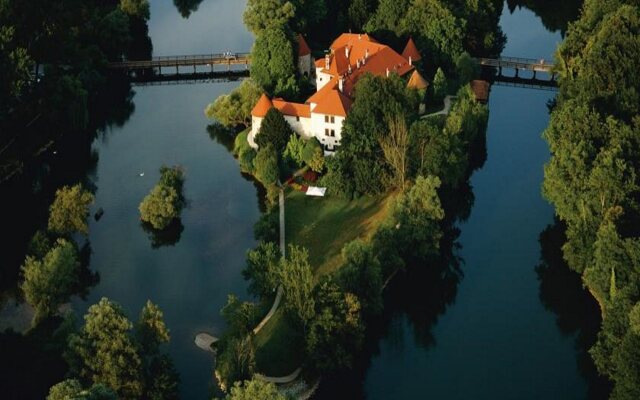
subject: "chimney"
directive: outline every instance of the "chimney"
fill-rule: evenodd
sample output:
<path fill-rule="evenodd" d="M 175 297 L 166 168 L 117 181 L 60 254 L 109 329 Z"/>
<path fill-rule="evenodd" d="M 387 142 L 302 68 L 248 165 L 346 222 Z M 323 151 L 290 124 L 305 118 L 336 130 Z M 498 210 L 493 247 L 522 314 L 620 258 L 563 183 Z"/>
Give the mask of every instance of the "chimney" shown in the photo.
<path fill-rule="evenodd" d="M 358 39 L 361 40 L 361 34 L 359 33 L 358 35 Z"/>
<path fill-rule="evenodd" d="M 389 77 L 390 72 L 388 66 L 386 69 L 386 77 Z"/>
<path fill-rule="evenodd" d="M 352 72 L 352 68 L 350 63 L 348 66 L 348 74 L 351 74 Z"/>
<path fill-rule="evenodd" d="M 344 78 L 341 76 L 339 79 L 339 91 L 342 92 L 343 92 L 344 86 Z"/>
<path fill-rule="evenodd" d="M 331 58 L 330 60 L 330 56 L 327 52 L 327 54 L 325 54 L 325 69 L 328 70 L 330 69 L 330 64 Z"/>
<path fill-rule="evenodd" d="M 359 69 L 361 65 L 361 62 L 359 58 L 357 61 L 357 69 Z"/>
<path fill-rule="evenodd" d="M 349 55 L 350 51 L 348 46 L 345 46 L 345 54 L 347 59 L 349 59 Z"/>
<path fill-rule="evenodd" d="M 365 51 L 365 59 L 368 59 L 369 55 L 369 52 L 368 47 Z"/>
<path fill-rule="evenodd" d="M 409 65 L 412 65 L 412 58 L 413 57 L 409 56 Z"/>
<path fill-rule="evenodd" d="M 363 57 L 362 60 L 361 64 L 364 66 L 366 62 L 366 57 Z"/>

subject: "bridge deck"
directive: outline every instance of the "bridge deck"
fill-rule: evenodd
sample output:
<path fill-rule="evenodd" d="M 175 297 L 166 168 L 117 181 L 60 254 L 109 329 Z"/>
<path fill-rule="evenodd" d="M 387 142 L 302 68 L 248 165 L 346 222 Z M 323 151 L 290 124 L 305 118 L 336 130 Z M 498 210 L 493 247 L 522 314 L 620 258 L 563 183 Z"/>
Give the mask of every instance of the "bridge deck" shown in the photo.
<path fill-rule="evenodd" d="M 497 59 L 483 58 L 477 58 L 478 65 L 499 68 L 510 68 L 518 70 L 525 70 L 537 72 L 542 72 L 553 73 L 554 63 L 549 63 L 542 59 L 533 59 L 510 57 L 501 57 Z"/>
<path fill-rule="evenodd" d="M 150 60 L 129 61 L 113 62 L 108 64 L 109 68 L 114 69 L 126 70 L 163 67 L 191 66 L 212 65 L 248 65 L 250 62 L 250 53 L 232 53 L 231 55 L 219 53 L 218 54 L 200 55 L 171 56 L 161 57 L 155 57 Z"/>

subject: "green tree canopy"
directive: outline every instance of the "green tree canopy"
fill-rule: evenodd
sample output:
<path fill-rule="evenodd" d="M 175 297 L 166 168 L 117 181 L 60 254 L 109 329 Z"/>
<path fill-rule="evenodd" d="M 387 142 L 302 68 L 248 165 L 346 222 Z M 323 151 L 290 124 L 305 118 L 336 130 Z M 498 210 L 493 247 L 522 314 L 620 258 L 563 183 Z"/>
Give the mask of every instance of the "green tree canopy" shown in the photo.
<path fill-rule="evenodd" d="M 89 215 L 89 207 L 94 201 L 94 195 L 81 187 L 80 183 L 71 187 L 65 186 L 57 190 L 54 201 L 50 207 L 50 211 L 48 225 L 49 230 L 58 234 L 67 235 L 76 232 L 80 232 L 84 234 L 88 234 L 88 228 L 87 219 Z"/>
<path fill-rule="evenodd" d="M 205 114 L 208 118 L 215 119 L 221 124 L 228 127 L 233 127 L 242 126 L 246 127 L 250 126 L 252 118 L 251 113 L 252 109 L 259 99 L 262 93 L 261 89 L 256 85 L 252 79 L 245 79 L 239 86 L 230 93 L 219 96 L 214 102 L 209 104 L 205 110 Z"/>
<path fill-rule="evenodd" d="M 225 399 L 228 400 L 288 400 L 284 395 L 280 394 L 278 390 L 274 384 L 263 380 L 254 378 L 250 380 L 246 380 L 242 382 L 236 382 Z"/>
<path fill-rule="evenodd" d="M 46 254 L 42 260 L 37 259 L 28 255 L 22 267 L 24 278 L 21 288 L 25 295 L 27 302 L 33 306 L 35 310 L 34 322 L 56 314 L 60 305 L 68 301 L 77 286 L 79 278 L 79 266 L 77 250 L 74 244 L 64 239 L 58 239 L 54 245 Z"/>
<path fill-rule="evenodd" d="M 272 96 L 278 96 L 286 98 L 292 98 L 296 96 L 298 90 L 296 77 L 297 63 L 293 35 L 286 27 L 269 27 L 258 35 L 254 44 L 251 54 L 251 64 L 250 71 L 252 79 L 267 93 Z"/>
<path fill-rule="evenodd" d="M 272 107 L 267 113 L 261 124 L 255 139 L 256 143 L 261 147 L 271 145 L 278 154 L 282 154 L 284 151 L 290 138 L 294 133 L 290 126 L 286 121 L 281 113 L 277 109 Z"/>
<path fill-rule="evenodd" d="M 81 384 L 77 379 L 68 379 L 51 387 L 46 400 L 116 400 L 117 396 L 112 390 L 105 386 L 100 384 L 94 385 L 88 389 L 84 389 Z"/>
<path fill-rule="evenodd" d="M 278 272 L 281 255 L 276 244 L 272 242 L 266 243 L 259 243 L 257 248 L 248 251 L 247 256 L 247 264 L 242 273 L 245 279 L 250 281 L 248 290 L 251 293 L 262 298 L 266 298 L 274 294 L 279 282 L 279 277 Z"/>
<path fill-rule="evenodd" d="M 370 244 L 368 244 L 359 239 L 346 244 L 342 250 L 342 256 L 345 261 L 338 273 L 338 279 L 341 286 L 347 292 L 353 293 L 358 297 L 365 315 L 374 315 L 380 312 L 383 306 L 382 291 L 382 267 L 373 250 Z"/>
<path fill-rule="evenodd" d="M 171 167 L 162 166 L 160 170 L 161 177 L 159 182 L 143 200 L 139 205 L 139 209 L 142 221 L 150 224 L 155 229 L 161 230 L 167 228 L 173 220 L 179 217 L 184 204 L 184 198 L 182 194 L 182 190 L 184 182 L 184 173 L 181 168 L 177 166 Z"/>
<path fill-rule="evenodd" d="M 292 245 L 289 245 L 288 254 L 282 261 L 279 271 L 279 280 L 283 288 L 285 307 L 297 317 L 303 326 L 313 319 L 314 315 L 314 300 L 312 296 L 313 282 L 313 273 L 308 260 L 308 251 L 304 248 Z"/>
<path fill-rule="evenodd" d="M 272 145 L 269 144 L 260 148 L 254 160 L 255 177 L 266 187 L 270 187 L 276 184 L 279 175 L 278 162 L 278 156 L 276 151 Z"/>

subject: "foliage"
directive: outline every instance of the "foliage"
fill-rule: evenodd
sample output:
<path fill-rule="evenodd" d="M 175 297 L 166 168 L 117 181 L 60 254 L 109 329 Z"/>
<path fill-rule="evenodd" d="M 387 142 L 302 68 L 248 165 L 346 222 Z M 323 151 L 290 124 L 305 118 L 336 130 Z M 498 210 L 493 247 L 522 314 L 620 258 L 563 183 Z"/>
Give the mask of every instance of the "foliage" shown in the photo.
<path fill-rule="evenodd" d="M 24 276 L 24 281 L 21 286 L 27 301 L 35 310 L 34 322 L 38 322 L 44 318 L 55 315 L 61 305 L 69 300 L 78 283 L 79 268 L 78 255 L 74 244 L 64 239 L 58 239 L 54 245 L 46 254 L 42 261 L 32 256 L 27 257 L 21 269 Z"/>
<path fill-rule="evenodd" d="M 266 29 L 258 35 L 251 52 L 251 61 L 250 74 L 255 83 L 271 96 L 278 96 L 286 98 L 292 98 L 296 96 L 298 92 L 296 77 L 296 70 L 297 66 L 294 42 L 291 32 L 282 27 L 275 27 Z"/>
<path fill-rule="evenodd" d="M 274 147 L 270 144 L 269 144 L 260 148 L 254 160 L 254 176 L 266 187 L 270 187 L 275 185 L 279 176 L 278 159 L 278 155 Z"/>
<path fill-rule="evenodd" d="M 283 288 L 284 306 L 295 315 L 303 326 L 313 319 L 314 315 L 314 300 L 312 296 L 313 282 L 313 275 L 311 267 L 308 260 L 308 251 L 304 248 L 292 245 L 289 245 L 289 250 L 287 256 L 282 260 L 280 268 L 278 271 L 279 280 Z"/>
<path fill-rule="evenodd" d="M 439 248 L 439 242 L 442 235 L 438 222 L 444 218 L 444 214 L 437 191 L 441 184 L 440 178 L 432 176 L 424 177 L 418 176 L 413 186 L 404 194 L 400 195 L 395 205 L 392 215 L 396 225 L 398 242 L 403 254 L 410 254 L 416 257 L 425 257 L 436 253 Z"/>
<path fill-rule="evenodd" d="M 247 302 L 241 302 L 236 296 L 231 294 L 228 297 L 226 305 L 221 309 L 221 313 L 229 328 L 229 330 L 225 334 L 231 337 L 237 337 L 249 334 L 257 323 L 260 317 L 259 312 L 255 304 Z"/>
<path fill-rule="evenodd" d="M 290 19 L 295 15 L 295 7 L 291 1 L 279 0 L 249 0 L 245 9 L 243 17 L 244 23 L 250 31 L 257 35 L 263 34 L 265 30 L 275 28 L 280 28 L 288 24 Z"/>
<path fill-rule="evenodd" d="M 232 337 L 226 340 L 217 358 L 216 372 L 216 376 L 221 387 L 225 388 L 229 387 L 235 382 L 246 380 L 251 378 L 255 368 L 255 355 L 253 345 L 250 336 L 247 335 L 239 337 Z"/>
<path fill-rule="evenodd" d="M 47 400 L 116 400 L 117 398 L 116 394 L 111 389 L 100 384 L 94 385 L 88 389 L 84 389 L 81 384 L 77 379 L 68 379 L 51 387 Z"/>
<path fill-rule="evenodd" d="M 209 104 L 205 109 L 205 115 L 211 119 L 215 119 L 224 126 L 231 127 L 235 127 L 240 126 L 249 127 L 251 123 L 251 111 L 261 96 L 262 92 L 258 86 L 251 78 L 243 80 L 239 87 L 238 87 L 228 94 L 224 94 L 218 97 L 214 102 Z"/>
<path fill-rule="evenodd" d="M 285 149 L 290 138 L 294 134 L 290 126 L 286 121 L 281 113 L 275 108 L 270 108 L 261 124 L 259 129 L 255 137 L 255 141 L 260 147 L 264 147 L 268 145 L 272 145 L 278 154 L 282 154 Z"/>
<path fill-rule="evenodd" d="M 362 306 L 363 313 L 366 315 L 373 315 L 377 314 L 381 311 L 383 306 L 382 291 L 382 267 L 371 245 L 358 239 L 346 244 L 342 250 L 342 256 L 345 262 L 338 273 L 338 280 L 344 291 L 355 294 L 358 298 Z"/>
<path fill-rule="evenodd" d="M 120 9 L 127 14 L 131 16 L 137 17 L 146 20 L 148 20 L 150 16 L 149 4 L 148 0 L 120 0 Z"/>
<path fill-rule="evenodd" d="M 182 194 L 182 190 L 184 181 L 184 172 L 179 166 L 170 167 L 162 166 L 160 170 L 161 176 L 159 182 L 143 200 L 139 206 L 142 221 L 149 223 L 155 229 L 162 230 L 168 227 L 179 216 L 184 204 L 184 199 Z"/>
<path fill-rule="evenodd" d="M 89 215 L 89 207 L 94 201 L 94 195 L 83 189 L 79 183 L 71 187 L 65 186 L 57 190 L 55 198 L 50 208 L 48 227 L 50 231 L 63 235 L 67 235 L 76 232 L 80 232 L 86 235 L 88 231 L 87 219 Z"/>
<path fill-rule="evenodd" d="M 286 400 L 286 397 L 280 393 L 274 384 L 260 379 L 253 378 L 253 379 L 240 382 L 236 382 L 225 399 L 228 400 Z"/>
<path fill-rule="evenodd" d="M 296 134 L 290 136 L 283 154 L 284 158 L 294 163 L 298 166 L 301 166 L 304 162 L 304 151 L 305 147 L 308 142 Z"/>
<path fill-rule="evenodd" d="M 247 258 L 247 264 L 242 273 L 245 279 L 250 281 L 248 291 L 254 295 L 263 298 L 269 298 L 275 291 L 279 282 L 280 252 L 277 246 L 274 242 L 264 243 L 259 244 L 257 248 L 248 251 Z"/>
<path fill-rule="evenodd" d="M 306 338 L 306 345 L 312 367 L 319 372 L 333 372 L 351 367 L 353 363 L 353 354 L 357 353 L 361 346 L 364 334 L 364 327 L 360 315 L 360 306 L 357 296 L 347 292 L 343 292 L 340 287 L 329 279 L 323 279 L 315 288 L 313 294 L 315 301 L 315 317 L 310 321 Z"/>
<path fill-rule="evenodd" d="M 279 210 L 274 207 L 262 214 L 254 226 L 254 238 L 259 241 L 277 243 L 279 240 Z"/>
<path fill-rule="evenodd" d="M 158 353 L 158 346 L 168 341 L 169 337 L 159 309 L 149 301 L 144 308 L 135 331 L 132 323 L 128 320 L 120 306 L 103 297 L 97 304 L 91 306 L 84 318 L 86 322 L 79 331 L 70 336 L 66 357 L 73 375 L 83 381 L 104 385 L 114 390 L 120 399 L 136 399 L 140 398 L 171 399 L 177 398 L 177 375 L 170 361 L 166 357 Z"/>
<path fill-rule="evenodd" d="M 448 84 L 447 79 L 442 69 L 438 68 L 433 79 L 434 100 L 438 101 L 442 101 L 448 93 Z"/>
<path fill-rule="evenodd" d="M 477 64 L 471 57 L 468 52 L 464 52 L 458 56 L 456 60 L 456 70 L 458 77 L 459 86 L 463 86 L 467 84 L 477 76 L 479 75 L 479 68 Z"/>
<path fill-rule="evenodd" d="M 408 160 L 409 134 L 403 114 L 398 114 L 389 118 L 389 133 L 379 139 L 382 150 L 386 161 L 393 171 L 394 179 L 394 186 L 404 191 L 408 172 Z"/>

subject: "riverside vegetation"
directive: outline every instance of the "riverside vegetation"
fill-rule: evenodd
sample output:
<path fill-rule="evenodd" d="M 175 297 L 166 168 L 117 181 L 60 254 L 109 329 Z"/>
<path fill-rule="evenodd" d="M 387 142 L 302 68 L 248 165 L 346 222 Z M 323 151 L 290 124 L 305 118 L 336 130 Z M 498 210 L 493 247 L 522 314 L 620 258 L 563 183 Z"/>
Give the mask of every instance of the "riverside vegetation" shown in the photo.
<path fill-rule="evenodd" d="M 467 82 L 479 74 L 469 55 L 499 55 L 505 39 L 497 24 L 502 1 L 352 1 L 347 8 L 332 1 L 248 1 L 244 22 L 257 37 L 252 53 L 251 77 L 232 93 L 216 100 L 205 109 L 206 114 L 236 134 L 234 149 L 242 171 L 252 174 L 266 188 L 267 210 L 254 228 L 259 245 L 248 253 L 244 275 L 257 302 L 242 302 L 232 294 L 222 313 L 229 326 L 217 346 L 216 374 L 222 388 L 233 388 L 227 398 L 243 398 L 238 393 L 255 384 L 270 392 L 273 386 L 258 384 L 253 374 L 286 375 L 302 365 L 305 380 L 351 368 L 365 338 L 367 321 L 379 314 L 384 306 L 382 296 L 385 285 L 397 272 L 416 267 L 427 268 L 451 239 L 450 231 L 456 219 L 455 206 L 440 200 L 466 188 L 470 173 L 484 162 L 484 144 L 488 109 L 477 102 Z M 407 88 L 405 80 L 394 74 L 387 78 L 365 75 L 356 85 L 354 104 L 344 123 L 342 145 L 333 157 L 324 157 L 317 139 L 306 140 L 293 133 L 279 111 L 271 108 L 257 133 L 258 151 L 248 146 L 247 135 L 251 108 L 262 93 L 296 99 L 308 91 L 306 78 L 296 75 L 294 32 L 308 32 L 310 42 L 319 46 L 331 40 L 331 35 L 315 36 L 313 26 L 331 26 L 337 21 L 337 32 L 350 28 L 368 32 L 386 43 L 397 45 L 412 36 L 429 61 L 416 67 L 426 76 L 432 77 L 433 86 L 426 92 Z M 283 181 L 302 166 L 321 173 L 319 185 L 328 187 L 328 197 L 314 200 L 286 188 L 287 253 L 283 257 L 278 247 L 277 181 Z M 426 100 L 432 107 L 439 107 L 446 94 L 458 95 L 449 114 L 420 119 L 417 106 Z M 256 336 L 251 332 L 271 304 L 277 286 L 283 288 L 283 305 Z"/>
<path fill-rule="evenodd" d="M 637 2 L 616 0 L 597 1 L 587 0 L 577 21 L 569 25 L 565 41 L 559 46 L 556 56 L 560 78 L 560 93 L 553 108 L 550 124 L 544 134 L 553 155 L 545 169 L 544 194 L 555 207 L 557 215 L 566 231 L 566 241 L 562 248 L 564 257 L 571 269 L 580 274 L 584 284 L 600 304 L 603 321 L 596 344 L 589 350 L 598 370 L 614 383 L 611 399 L 635 399 L 640 397 L 640 215 L 639 192 L 640 150 L 640 80 L 637 73 L 637 66 L 640 59 L 640 8 Z"/>

